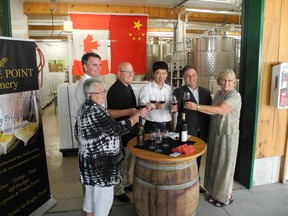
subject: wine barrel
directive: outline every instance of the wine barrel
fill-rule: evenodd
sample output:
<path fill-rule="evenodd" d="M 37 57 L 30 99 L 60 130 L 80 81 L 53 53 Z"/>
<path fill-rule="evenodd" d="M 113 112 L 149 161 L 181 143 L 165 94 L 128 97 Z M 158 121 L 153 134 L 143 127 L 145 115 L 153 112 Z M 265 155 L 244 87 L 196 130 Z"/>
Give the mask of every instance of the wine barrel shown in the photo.
<path fill-rule="evenodd" d="M 133 188 L 134 202 L 138 215 L 149 216 L 192 216 L 196 215 L 196 210 L 198 205 L 199 193 L 199 179 L 196 158 L 192 160 L 184 162 L 159 162 L 149 161 L 138 158 L 136 159 L 133 182 Z"/>

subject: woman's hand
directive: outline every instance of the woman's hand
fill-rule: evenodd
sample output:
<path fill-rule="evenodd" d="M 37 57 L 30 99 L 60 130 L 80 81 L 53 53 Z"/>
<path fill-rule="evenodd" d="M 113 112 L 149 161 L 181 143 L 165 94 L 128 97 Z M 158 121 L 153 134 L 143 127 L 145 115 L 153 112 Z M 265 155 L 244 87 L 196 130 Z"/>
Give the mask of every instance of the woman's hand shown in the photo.
<path fill-rule="evenodd" d="M 142 116 L 142 118 L 145 118 L 147 115 L 149 111 L 149 109 L 147 108 L 143 108 L 137 111 L 138 118 L 140 116 Z"/>
<path fill-rule="evenodd" d="M 191 110 L 195 110 L 196 112 L 197 108 L 198 104 L 197 104 L 193 102 L 189 102 L 191 101 L 187 102 L 186 102 L 184 106 L 185 109 Z"/>
<path fill-rule="evenodd" d="M 170 104 L 170 113 L 176 113 L 178 110 L 177 104 L 174 105 Z"/>

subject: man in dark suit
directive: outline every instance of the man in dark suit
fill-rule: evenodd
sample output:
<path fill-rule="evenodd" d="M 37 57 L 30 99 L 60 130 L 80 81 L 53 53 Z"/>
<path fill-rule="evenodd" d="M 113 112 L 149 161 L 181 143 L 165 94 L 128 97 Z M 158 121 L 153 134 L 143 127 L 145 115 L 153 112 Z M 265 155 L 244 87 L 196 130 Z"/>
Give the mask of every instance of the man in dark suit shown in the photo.
<path fill-rule="evenodd" d="M 134 72 L 133 68 L 131 64 L 127 62 L 121 62 L 118 67 L 118 78 L 114 84 L 109 88 L 107 95 L 107 104 L 108 112 L 116 119 L 114 120 L 120 121 L 128 118 L 136 112 L 136 98 L 132 89 L 131 84 L 134 78 Z M 130 202 L 130 199 L 125 192 L 125 189 L 132 189 L 132 185 L 129 181 L 129 170 L 131 162 L 132 155 L 128 152 L 127 148 L 127 144 L 129 140 L 137 135 L 137 127 L 138 123 L 134 125 L 129 133 L 121 137 L 125 152 L 125 156 L 122 167 L 123 175 L 123 179 L 119 184 L 115 186 L 114 190 L 114 194 L 116 198 L 120 201 L 125 202 Z M 127 112 L 127 114 L 120 113 L 123 111 Z M 118 112 L 118 117 L 116 116 Z"/>
<path fill-rule="evenodd" d="M 182 76 L 184 80 L 185 85 L 175 89 L 173 94 L 177 97 L 178 103 L 178 116 L 177 120 L 176 131 L 179 131 L 179 125 L 181 121 L 181 117 L 183 112 L 185 113 L 188 130 L 188 134 L 191 135 L 196 136 L 200 138 L 207 143 L 208 138 L 208 134 L 210 117 L 209 115 L 192 110 L 187 109 L 183 106 L 185 106 L 185 102 L 183 98 L 184 96 L 184 92 L 190 92 L 190 101 L 194 102 L 200 105 L 211 105 L 212 101 L 211 95 L 209 90 L 205 88 L 198 86 L 198 76 L 196 71 L 193 67 L 189 66 L 185 66 L 182 71 Z M 200 167 L 201 156 L 197 158 L 198 171 Z M 200 192 L 205 192 L 204 189 L 200 188 Z"/>

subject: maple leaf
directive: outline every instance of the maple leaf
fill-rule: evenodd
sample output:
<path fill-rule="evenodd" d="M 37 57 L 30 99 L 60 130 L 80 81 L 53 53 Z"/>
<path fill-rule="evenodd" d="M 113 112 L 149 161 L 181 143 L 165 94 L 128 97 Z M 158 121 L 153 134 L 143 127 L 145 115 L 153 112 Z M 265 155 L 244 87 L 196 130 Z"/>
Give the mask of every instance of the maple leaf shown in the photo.
<path fill-rule="evenodd" d="M 86 38 L 84 40 L 84 51 L 85 53 L 92 52 L 94 51 L 91 49 L 95 49 L 98 50 L 98 46 L 101 46 L 98 43 L 98 41 L 93 41 L 94 39 L 92 35 L 88 34 Z"/>

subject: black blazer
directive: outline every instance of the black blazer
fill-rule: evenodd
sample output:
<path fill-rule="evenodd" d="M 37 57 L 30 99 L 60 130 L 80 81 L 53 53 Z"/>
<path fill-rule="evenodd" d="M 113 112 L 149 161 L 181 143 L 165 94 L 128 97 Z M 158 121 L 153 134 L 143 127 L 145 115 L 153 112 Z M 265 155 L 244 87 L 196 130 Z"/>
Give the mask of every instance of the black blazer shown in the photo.
<path fill-rule="evenodd" d="M 117 79 L 115 83 L 109 88 L 107 95 L 107 108 L 109 109 L 122 110 L 120 109 L 136 108 L 136 98 L 132 88 L 130 88 L 131 92 L 129 92 L 129 91 L 125 85 L 118 79 Z M 137 124 L 135 124 L 129 133 L 122 136 L 122 141 L 124 146 L 126 147 L 129 140 L 137 135 Z M 120 121 L 128 118 L 131 116 L 125 116 L 123 117 L 117 118 L 114 120 Z"/>
<path fill-rule="evenodd" d="M 176 131 L 179 131 L 179 125 L 181 121 L 183 111 L 185 113 L 188 130 L 188 134 L 190 135 L 197 136 L 198 134 L 198 129 L 200 134 L 200 138 L 206 142 L 207 142 L 208 138 L 209 127 L 210 115 L 205 114 L 197 111 L 188 110 L 184 108 L 185 101 L 183 100 L 184 92 L 190 92 L 191 98 L 190 96 L 190 101 L 197 103 L 192 93 L 189 88 L 185 85 L 178 88 L 174 90 L 173 94 L 177 97 L 178 103 L 178 115 L 177 120 Z M 205 88 L 199 87 L 198 86 L 199 98 L 199 105 L 211 105 L 212 101 L 211 95 L 209 90 Z"/>

